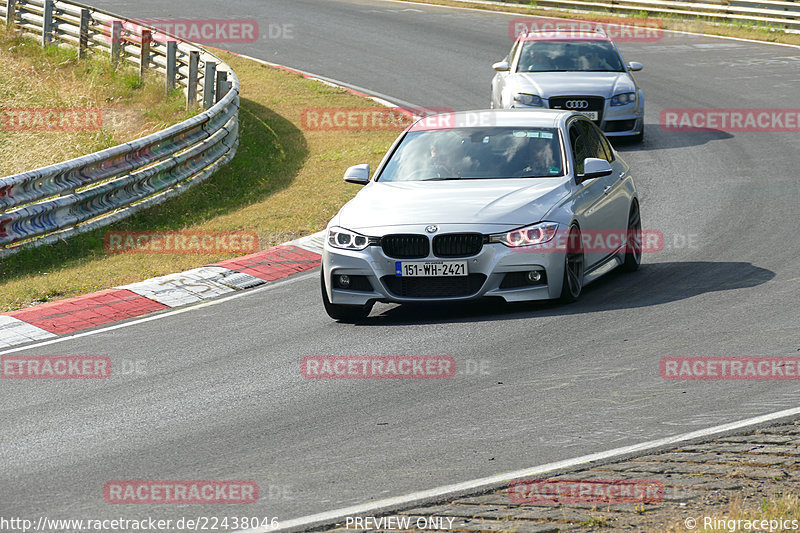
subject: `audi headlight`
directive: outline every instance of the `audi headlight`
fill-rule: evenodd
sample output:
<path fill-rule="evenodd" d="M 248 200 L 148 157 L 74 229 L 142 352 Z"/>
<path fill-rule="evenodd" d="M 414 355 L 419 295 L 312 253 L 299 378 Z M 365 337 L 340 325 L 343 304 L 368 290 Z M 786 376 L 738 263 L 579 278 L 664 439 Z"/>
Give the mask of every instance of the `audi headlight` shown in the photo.
<path fill-rule="evenodd" d="M 537 95 L 523 93 L 519 93 L 514 95 L 514 101 L 518 102 L 524 105 L 536 107 L 542 107 L 543 103 L 542 99 Z"/>
<path fill-rule="evenodd" d="M 550 222 L 543 222 L 533 225 L 513 230 L 505 233 L 490 235 L 489 242 L 494 242 L 501 243 L 509 247 L 517 247 L 534 245 L 546 243 L 553 239 L 557 235 L 558 224 Z"/>
<path fill-rule="evenodd" d="M 630 104 L 635 101 L 636 94 L 633 91 L 628 93 L 624 93 L 616 95 L 611 99 L 611 106 L 621 106 Z"/>
<path fill-rule="evenodd" d="M 351 250 L 362 250 L 371 244 L 371 240 L 369 237 L 338 227 L 331 227 L 328 231 L 327 241 L 332 247 Z"/>

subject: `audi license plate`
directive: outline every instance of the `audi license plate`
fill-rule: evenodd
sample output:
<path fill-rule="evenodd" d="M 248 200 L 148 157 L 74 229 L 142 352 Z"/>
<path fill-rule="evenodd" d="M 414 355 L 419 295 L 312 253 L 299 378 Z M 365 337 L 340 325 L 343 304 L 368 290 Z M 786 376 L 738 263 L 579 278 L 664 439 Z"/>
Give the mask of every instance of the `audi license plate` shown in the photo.
<path fill-rule="evenodd" d="M 446 261 L 410 262 L 404 262 L 396 261 L 396 277 L 442 277 L 463 276 L 467 275 L 467 261 Z"/>
<path fill-rule="evenodd" d="M 587 117 L 591 120 L 595 121 L 598 120 L 598 112 L 596 111 L 579 111 L 577 112 Z"/>

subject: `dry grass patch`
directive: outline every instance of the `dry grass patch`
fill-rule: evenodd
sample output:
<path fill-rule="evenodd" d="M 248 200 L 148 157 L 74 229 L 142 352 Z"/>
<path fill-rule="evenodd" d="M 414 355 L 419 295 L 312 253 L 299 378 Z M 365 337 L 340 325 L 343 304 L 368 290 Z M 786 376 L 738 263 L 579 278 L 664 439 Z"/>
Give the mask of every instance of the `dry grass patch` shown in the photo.
<path fill-rule="evenodd" d="M 97 109 L 100 127 L 85 131 L 13 131 L 8 123 L 10 115 L 5 114 L 5 122 L 0 122 L 0 176 L 6 176 L 52 164 L 113 146 L 155 132 L 190 116 L 183 108 L 181 95 L 177 93 L 167 100 L 164 96 L 163 79 L 155 75 L 147 77 L 144 83 L 139 80 L 137 71 L 129 67 L 114 70 L 107 57 L 99 57 L 79 61 L 76 49 L 54 46 L 42 51 L 40 44 L 31 39 L 18 36 L 0 28 L 0 108 L 8 110 L 39 108 L 54 108 L 58 109 L 83 108 Z"/>

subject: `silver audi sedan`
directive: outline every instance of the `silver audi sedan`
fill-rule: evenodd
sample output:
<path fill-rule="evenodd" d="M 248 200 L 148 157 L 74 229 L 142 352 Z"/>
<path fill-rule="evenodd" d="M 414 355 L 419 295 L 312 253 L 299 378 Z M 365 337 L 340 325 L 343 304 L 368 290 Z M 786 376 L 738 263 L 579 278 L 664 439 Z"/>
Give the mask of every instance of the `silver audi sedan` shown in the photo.
<path fill-rule="evenodd" d="M 492 65 L 496 73 L 492 81 L 491 108 L 540 108 L 565 109 L 583 113 L 593 121 L 610 137 L 626 137 L 636 142 L 642 142 L 644 133 L 644 94 L 630 72 L 642 70 L 642 63 L 632 62 L 626 65 L 612 40 L 603 32 L 578 32 L 569 30 L 555 31 L 520 33 L 507 58 Z"/>
<path fill-rule="evenodd" d="M 622 160 L 598 127 L 584 116 L 567 110 L 475 110 L 420 118 L 399 136 L 371 178 L 368 164 L 349 167 L 344 180 L 365 186 L 328 224 L 322 259 L 321 286 L 325 310 L 334 319 L 349 321 L 367 317 L 375 301 L 395 303 L 461 301 L 493 296 L 509 302 L 554 299 L 570 302 L 578 299 L 583 286 L 618 266 L 630 271 L 638 269 L 642 253 L 639 203 L 628 165 Z"/>

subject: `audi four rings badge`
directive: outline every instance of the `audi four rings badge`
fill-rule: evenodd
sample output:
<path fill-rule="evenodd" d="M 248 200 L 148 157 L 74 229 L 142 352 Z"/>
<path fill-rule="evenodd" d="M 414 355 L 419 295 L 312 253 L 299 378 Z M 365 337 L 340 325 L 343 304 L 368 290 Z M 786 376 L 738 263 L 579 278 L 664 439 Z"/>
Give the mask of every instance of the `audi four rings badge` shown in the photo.
<path fill-rule="evenodd" d="M 589 102 L 585 100 L 567 100 L 564 106 L 568 109 L 585 109 L 589 107 Z"/>

